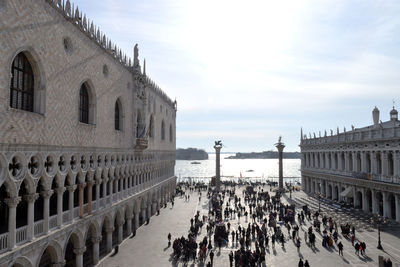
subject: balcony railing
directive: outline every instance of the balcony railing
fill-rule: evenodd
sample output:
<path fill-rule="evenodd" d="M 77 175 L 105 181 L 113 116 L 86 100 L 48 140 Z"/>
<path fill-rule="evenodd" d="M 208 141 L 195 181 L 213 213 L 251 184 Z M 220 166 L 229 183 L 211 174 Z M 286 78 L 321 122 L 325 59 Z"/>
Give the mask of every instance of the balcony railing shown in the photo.
<path fill-rule="evenodd" d="M 63 224 L 64 224 L 70 221 L 69 217 L 70 211 L 68 210 L 66 211 L 64 211 L 62 215 L 62 220 Z"/>
<path fill-rule="evenodd" d="M 41 220 L 34 223 L 34 233 L 35 237 L 42 235 L 44 232 L 44 222 L 45 221 Z"/>
<path fill-rule="evenodd" d="M 25 226 L 18 228 L 16 231 L 16 244 L 18 245 L 23 243 L 27 241 L 27 226 Z"/>
<path fill-rule="evenodd" d="M 54 215 L 50 217 L 49 220 L 49 229 L 53 229 L 57 227 L 57 215 Z"/>
<path fill-rule="evenodd" d="M 6 250 L 7 250 L 8 246 L 8 235 L 9 233 L 7 232 L 0 235 L 0 252 L 2 252 Z"/>

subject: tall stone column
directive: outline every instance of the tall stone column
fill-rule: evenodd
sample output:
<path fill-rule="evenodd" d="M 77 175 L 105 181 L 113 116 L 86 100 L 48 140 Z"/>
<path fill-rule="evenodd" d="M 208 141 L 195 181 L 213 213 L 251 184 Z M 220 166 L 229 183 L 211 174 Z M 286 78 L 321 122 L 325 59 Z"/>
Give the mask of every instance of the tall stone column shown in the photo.
<path fill-rule="evenodd" d="M 376 174 L 377 174 L 377 155 L 375 151 L 372 151 L 371 156 L 371 173 Z"/>
<path fill-rule="evenodd" d="M 359 162 L 357 160 L 357 152 L 352 152 L 352 166 L 353 166 L 352 170 L 349 171 L 359 172 L 361 170 L 361 166 L 358 166 Z"/>
<path fill-rule="evenodd" d="M 367 196 L 367 192 L 366 188 L 362 188 L 362 197 L 363 195 L 362 204 L 362 210 L 365 212 L 369 212 L 369 204 Z"/>
<path fill-rule="evenodd" d="M 106 245 L 107 253 L 111 251 L 112 249 L 112 234 L 114 230 L 114 227 L 109 228 L 111 229 L 106 229 L 106 242 L 107 240 Z"/>
<path fill-rule="evenodd" d="M 275 144 L 275 146 L 278 150 L 279 160 L 279 191 L 284 192 L 283 183 L 283 150 L 285 146 L 284 143 L 281 142 L 281 135 L 278 140 L 278 143 Z"/>
<path fill-rule="evenodd" d="M 91 214 L 92 210 L 92 191 L 93 183 L 95 182 L 91 181 L 87 183 L 88 189 L 88 211 L 87 209 L 88 214 Z"/>
<path fill-rule="evenodd" d="M 214 148 L 216 152 L 216 174 L 215 179 L 216 191 L 219 192 L 220 188 L 220 156 L 220 152 L 222 148 L 222 144 L 221 141 L 216 141 L 215 144 Z"/>
<path fill-rule="evenodd" d="M 86 250 L 86 247 L 81 247 L 83 248 L 77 248 L 73 250 L 73 251 L 76 256 L 76 267 L 83 267 L 83 254 Z"/>
<path fill-rule="evenodd" d="M 43 224 L 44 232 L 45 234 L 49 232 L 49 202 L 50 198 L 53 193 L 53 190 L 45 190 L 47 191 L 42 191 L 41 194 L 44 199 L 44 209 L 43 207 L 44 213 L 44 219 Z"/>
<path fill-rule="evenodd" d="M 124 218 L 123 220 L 122 218 L 121 223 L 120 221 L 117 227 L 118 227 L 117 231 L 118 229 L 118 244 L 120 244 L 122 242 L 123 238 L 123 226 L 125 222 Z"/>
<path fill-rule="evenodd" d="M 325 197 L 328 198 L 330 196 L 332 199 L 332 195 L 330 191 L 329 193 L 329 182 L 327 181 L 325 181 Z"/>
<path fill-rule="evenodd" d="M 86 187 L 86 183 L 81 183 L 78 185 L 79 191 L 79 203 L 80 217 L 82 218 L 84 215 L 84 188 Z"/>
<path fill-rule="evenodd" d="M 63 193 L 65 192 L 65 188 L 63 187 L 59 187 L 55 189 L 55 191 L 57 194 L 57 225 L 59 228 L 62 224 L 62 216 L 63 198 Z"/>
<path fill-rule="evenodd" d="M 28 215 L 27 213 L 28 218 L 27 236 L 27 240 L 30 241 L 33 239 L 34 233 L 34 203 L 37 199 L 39 195 L 36 193 L 32 193 L 34 194 L 25 195 L 24 197 L 25 199 L 28 203 Z"/>
<path fill-rule="evenodd" d="M 76 185 L 70 185 L 72 186 L 67 186 L 67 190 L 69 191 L 69 209 L 70 215 L 69 213 L 70 221 L 72 221 L 74 217 L 73 209 L 74 211 L 74 192 L 76 189 Z"/>
<path fill-rule="evenodd" d="M 96 193 L 96 204 L 94 208 L 96 210 L 98 210 L 100 207 L 100 188 L 101 180 L 97 180 L 95 181 L 96 189 L 95 187 Z"/>
<path fill-rule="evenodd" d="M 396 221 L 399 222 L 400 222 L 400 198 L 398 194 L 393 195 L 395 196 L 395 203 L 396 217 Z"/>
<path fill-rule="evenodd" d="M 361 151 L 360 154 L 361 152 L 360 158 L 361 156 L 361 172 L 367 173 L 365 172 L 367 172 L 367 155 L 365 151 Z"/>
<path fill-rule="evenodd" d="M 398 177 L 399 175 L 400 159 L 400 155 L 399 151 L 395 151 L 393 155 L 393 173 L 394 177 Z"/>
<path fill-rule="evenodd" d="M 359 204 L 357 199 L 357 195 L 356 195 L 357 193 L 356 186 L 352 186 L 353 194 L 353 206 L 354 208 L 358 206 Z"/>
<path fill-rule="evenodd" d="M 96 237 L 92 237 L 93 251 L 93 264 L 96 265 L 99 261 L 99 243 L 102 239 L 102 236 L 98 236 Z"/>
<path fill-rule="evenodd" d="M 126 221 L 127 225 L 127 234 L 128 236 L 132 234 L 132 221 L 133 217 L 134 216 L 130 215 L 126 218 L 127 222 Z"/>
<path fill-rule="evenodd" d="M 389 175 L 388 174 L 388 154 L 385 150 L 382 154 L 382 174 L 385 176 Z"/>
<path fill-rule="evenodd" d="M 103 197 L 104 201 L 103 199 L 104 202 L 103 202 L 105 206 L 107 203 L 107 197 L 108 199 L 107 192 L 107 185 L 108 179 L 104 179 L 103 182 L 103 196 L 99 196 L 102 197 Z M 98 206 L 99 208 L 101 207 L 99 206 Z"/>
<path fill-rule="evenodd" d="M 135 212 L 135 232 L 139 227 L 139 215 L 140 211 L 139 210 L 136 214 Z"/>
<path fill-rule="evenodd" d="M 377 204 L 376 195 L 376 191 L 375 189 L 371 189 L 372 205 L 372 213 L 377 213 Z"/>
<path fill-rule="evenodd" d="M 350 170 L 350 160 L 349 153 L 352 153 L 347 151 L 345 153 L 344 151 L 345 161 L 345 168 L 344 168 L 346 172 L 349 172 Z"/>
<path fill-rule="evenodd" d="M 12 250 L 15 246 L 16 242 L 16 208 L 18 204 L 21 200 L 21 197 L 11 197 L 13 198 L 9 198 L 5 199 L 6 204 L 7 204 L 9 209 L 8 226 L 8 248 Z"/>
<path fill-rule="evenodd" d="M 383 209 L 383 216 L 385 217 L 389 217 L 390 219 L 390 209 L 388 203 L 389 205 L 388 200 L 388 193 L 384 191 L 382 193 Z"/>
<path fill-rule="evenodd" d="M 110 179 L 109 185 L 110 191 L 109 189 L 110 193 L 109 198 L 109 203 L 112 203 L 113 201 L 113 186 L 114 180 L 112 179 Z"/>

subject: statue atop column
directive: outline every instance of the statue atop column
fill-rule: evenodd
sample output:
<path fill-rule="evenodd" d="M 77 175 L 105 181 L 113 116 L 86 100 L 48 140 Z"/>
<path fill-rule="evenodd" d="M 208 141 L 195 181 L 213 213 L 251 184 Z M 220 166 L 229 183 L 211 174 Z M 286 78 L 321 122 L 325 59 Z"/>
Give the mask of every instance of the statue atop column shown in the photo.
<path fill-rule="evenodd" d="M 217 141 L 215 141 L 214 149 L 216 150 L 216 174 L 215 179 L 216 191 L 219 192 L 220 188 L 220 151 L 223 145 L 222 144 L 221 140 Z"/>
<path fill-rule="evenodd" d="M 276 148 L 278 149 L 279 155 L 279 191 L 282 192 L 284 191 L 283 184 L 283 150 L 285 146 L 283 142 L 281 141 L 283 137 L 279 136 L 278 143 L 275 144 Z"/>

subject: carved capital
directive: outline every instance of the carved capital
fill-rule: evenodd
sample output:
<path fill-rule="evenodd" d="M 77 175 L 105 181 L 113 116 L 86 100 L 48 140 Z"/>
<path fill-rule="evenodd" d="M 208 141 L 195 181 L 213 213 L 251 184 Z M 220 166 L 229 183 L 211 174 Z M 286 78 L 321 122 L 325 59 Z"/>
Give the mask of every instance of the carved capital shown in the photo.
<path fill-rule="evenodd" d="M 46 198 L 50 198 L 52 196 L 53 192 L 53 190 L 45 190 L 47 191 L 43 191 L 39 194 L 43 195 L 41 196 L 46 199 Z"/>
<path fill-rule="evenodd" d="M 86 245 L 85 247 L 79 248 L 74 249 L 73 252 L 77 255 L 83 255 L 83 254 L 86 250 Z"/>
<path fill-rule="evenodd" d="M 16 208 L 18 204 L 21 200 L 21 197 L 14 197 L 10 198 L 7 198 L 4 200 L 6 204 L 7 204 L 9 208 Z"/>
<path fill-rule="evenodd" d="M 103 182 L 100 180 L 95 180 L 95 184 L 98 185 L 99 185 Z"/>
<path fill-rule="evenodd" d="M 77 186 L 75 185 L 71 185 L 66 187 L 68 191 L 73 192 L 75 191 Z"/>
<path fill-rule="evenodd" d="M 102 236 L 100 235 L 101 236 L 92 237 L 91 241 L 93 242 L 91 243 L 98 243 L 102 240 Z"/>
<path fill-rule="evenodd" d="M 57 187 L 59 188 L 55 188 L 54 191 L 58 194 L 62 194 L 67 190 L 63 187 Z"/>
<path fill-rule="evenodd" d="M 29 194 L 24 196 L 24 199 L 29 203 L 31 203 L 37 200 L 39 196 L 39 194 L 37 193 L 32 193 L 34 194 Z"/>

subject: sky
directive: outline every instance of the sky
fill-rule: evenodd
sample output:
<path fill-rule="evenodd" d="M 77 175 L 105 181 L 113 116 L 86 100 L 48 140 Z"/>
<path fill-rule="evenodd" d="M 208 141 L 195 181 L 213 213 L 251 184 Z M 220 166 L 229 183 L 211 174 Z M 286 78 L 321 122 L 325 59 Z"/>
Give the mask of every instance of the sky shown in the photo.
<path fill-rule="evenodd" d="M 396 108 L 400 106 L 400 1 L 352 0 L 279 1 L 257 0 L 240 1 L 232 0 L 142 0 L 74 0 L 75 4 L 115 43 L 129 55 L 133 55 L 133 45 L 138 42 L 140 59 L 146 58 L 146 73 L 174 100 L 178 102 L 176 138 L 178 148 L 195 147 L 211 151 L 215 140 L 222 140 L 225 152 L 243 152 L 272 150 L 280 134 L 286 146 L 285 151 L 299 151 L 300 131 L 302 126 L 304 134 L 336 130 L 351 129 L 351 124 L 357 128 L 372 124 L 372 110 L 376 105 L 380 110 L 380 119 L 387 122 L 394 99 Z"/>

